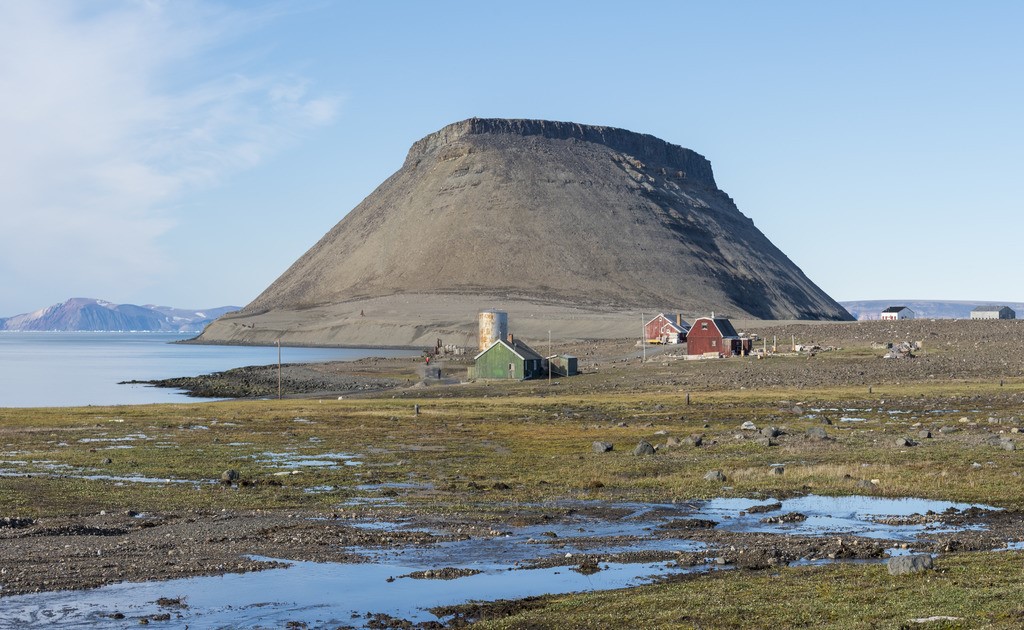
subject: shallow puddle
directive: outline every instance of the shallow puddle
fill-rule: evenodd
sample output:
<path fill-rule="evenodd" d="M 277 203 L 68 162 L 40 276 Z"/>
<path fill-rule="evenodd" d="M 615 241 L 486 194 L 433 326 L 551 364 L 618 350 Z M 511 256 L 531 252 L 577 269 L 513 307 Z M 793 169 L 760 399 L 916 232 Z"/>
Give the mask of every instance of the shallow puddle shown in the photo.
<path fill-rule="evenodd" d="M 262 465 L 290 469 L 305 467 L 336 468 L 341 465 L 348 466 L 359 466 L 363 463 L 357 460 L 355 455 L 343 453 L 301 454 L 293 452 L 266 452 L 252 456 Z"/>
<path fill-rule="evenodd" d="M 381 613 L 413 621 L 438 620 L 427 608 L 468 602 L 619 588 L 641 584 L 659 575 L 717 569 L 711 562 L 684 569 L 674 562 L 600 563 L 601 570 L 586 576 L 565 565 L 551 568 L 525 568 L 545 558 L 574 563 L 579 555 L 645 551 L 692 552 L 712 558 L 719 550 L 705 542 L 674 537 L 673 522 L 683 519 L 705 519 L 717 523 L 711 531 L 809 536 L 849 535 L 902 542 L 938 531 L 953 531 L 955 527 L 941 523 L 941 514 L 949 509 L 962 511 L 975 505 L 918 499 L 893 499 L 863 496 L 831 497 L 809 496 L 781 500 L 719 499 L 668 504 L 573 501 L 510 508 L 510 512 L 531 515 L 542 523 L 524 526 L 495 525 L 492 535 L 427 545 L 348 549 L 370 560 L 361 564 L 290 562 L 290 567 L 246 574 L 115 585 L 86 591 L 43 593 L 0 598 L 0 618 L 17 627 L 56 625 L 72 628 L 136 627 L 142 620 L 168 613 L 173 627 L 281 627 L 293 621 L 316 627 L 349 626 L 364 627 L 372 621 L 368 613 Z M 412 572 L 445 567 L 472 569 L 481 573 L 448 580 L 403 578 Z M 352 526 L 385 531 L 424 530 L 416 521 L 361 521 Z M 162 609 L 156 600 L 183 598 L 186 608 Z M 795 514 L 803 517 L 794 521 L 766 522 L 762 519 Z M 1024 542 L 1009 542 L 1007 549 L 1022 549 Z M 802 559 L 793 564 L 821 563 L 816 559 Z M 768 510 L 749 513 L 755 505 Z M 906 553 L 894 547 L 888 554 Z M 459 536 L 461 529 L 445 532 Z M 929 514 L 925 520 L 912 517 Z"/>
<path fill-rule="evenodd" d="M 366 484 L 360 484 L 354 487 L 358 491 L 374 491 L 391 489 L 396 490 L 402 489 L 405 490 L 434 490 L 434 483 L 398 482 L 382 482 L 384 483 Z"/>
<path fill-rule="evenodd" d="M 43 593 L 0 599 L 0 617 L 17 627 L 56 625 L 66 628 L 111 628 L 138 627 L 140 619 L 170 612 L 173 627 L 282 627 L 290 621 L 301 621 L 315 627 L 366 626 L 368 613 L 384 613 L 416 622 L 438 619 L 424 608 L 478 600 L 515 599 L 536 595 L 610 589 L 641 584 L 652 574 L 683 569 L 668 569 L 662 564 L 615 564 L 587 577 L 564 567 L 523 571 L 496 568 L 477 575 L 450 580 L 415 579 L 401 576 L 423 568 L 416 565 L 378 565 L 295 562 L 290 567 L 246 574 L 176 580 L 159 583 L 120 584 L 82 592 Z M 156 602 L 161 598 L 182 598 L 188 608 L 174 609 L 161 608 Z M 111 619 L 114 613 L 125 615 L 122 620 Z"/>
<path fill-rule="evenodd" d="M 924 515 L 929 512 L 941 513 L 951 508 L 960 511 L 970 508 L 974 504 L 959 503 L 911 498 L 888 498 L 864 496 L 833 497 L 811 495 L 779 501 L 782 507 L 767 513 L 748 513 L 749 507 L 769 505 L 776 501 L 754 501 L 743 499 L 717 499 L 695 505 L 690 517 L 710 518 L 719 522 L 718 530 L 746 533 L 771 533 L 813 536 L 824 536 L 838 534 L 853 535 L 869 538 L 909 541 L 926 532 L 940 533 L 971 528 L 946 526 L 940 521 L 916 524 L 888 524 L 877 521 L 887 517 L 906 517 L 914 515 Z M 805 516 L 807 520 L 785 523 L 764 523 L 763 518 L 797 512 Z M 978 505 L 986 510 L 995 508 Z"/>

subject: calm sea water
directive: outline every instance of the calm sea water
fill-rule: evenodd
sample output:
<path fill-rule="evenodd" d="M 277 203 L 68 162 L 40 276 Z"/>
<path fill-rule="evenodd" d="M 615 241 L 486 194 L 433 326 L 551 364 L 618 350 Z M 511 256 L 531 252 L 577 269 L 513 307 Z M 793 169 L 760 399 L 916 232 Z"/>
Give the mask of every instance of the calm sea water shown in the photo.
<path fill-rule="evenodd" d="M 200 346 L 169 343 L 191 336 L 168 333 L 109 333 L 1 332 L 0 337 L 0 407 L 32 407 L 135 404 L 197 401 L 175 390 L 138 385 L 117 385 L 121 380 L 148 380 L 197 375 L 249 365 L 277 364 L 277 347 Z M 303 348 L 283 347 L 282 362 L 289 363 L 360 359 L 369 356 L 406 356 L 416 353 L 399 350 Z"/>

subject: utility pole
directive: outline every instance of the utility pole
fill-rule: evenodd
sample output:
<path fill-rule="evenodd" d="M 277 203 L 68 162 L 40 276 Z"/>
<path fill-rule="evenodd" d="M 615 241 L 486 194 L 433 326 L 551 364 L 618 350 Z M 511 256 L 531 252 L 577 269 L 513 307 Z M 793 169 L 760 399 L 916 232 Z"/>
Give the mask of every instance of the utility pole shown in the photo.
<path fill-rule="evenodd" d="M 641 311 L 642 336 L 641 334 L 642 358 L 642 364 L 646 362 L 646 333 L 644 313 Z"/>
<path fill-rule="evenodd" d="M 281 373 L 282 369 L 281 358 L 281 345 L 280 340 L 277 340 L 276 343 L 278 351 L 278 399 L 282 399 L 282 378 Z"/>
<path fill-rule="evenodd" d="M 551 332 L 549 329 L 549 335 L 548 370 L 548 383 L 550 388 L 552 382 L 552 369 L 551 362 L 553 357 L 552 352 Z"/>

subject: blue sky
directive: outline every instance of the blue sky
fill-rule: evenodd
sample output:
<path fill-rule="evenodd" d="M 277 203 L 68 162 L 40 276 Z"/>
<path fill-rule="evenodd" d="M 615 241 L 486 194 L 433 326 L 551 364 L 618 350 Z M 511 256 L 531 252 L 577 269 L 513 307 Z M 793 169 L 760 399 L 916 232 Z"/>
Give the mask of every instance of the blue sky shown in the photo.
<path fill-rule="evenodd" d="M 4 228 L 0 233 L 0 315 L 13 315 L 77 296 L 188 307 L 246 304 L 399 166 L 413 141 L 447 124 L 471 116 L 539 118 L 616 126 L 651 134 L 709 157 L 719 185 L 773 242 L 835 299 L 903 298 L 1024 301 L 1024 285 L 1014 281 L 1024 220 L 1024 42 L 1024 4 L 1017 2 L 719 2 L 516 2 L 498 8 L 475 2 L 234 2 L 232 1 L 0 2 L 0 196 Z"/>

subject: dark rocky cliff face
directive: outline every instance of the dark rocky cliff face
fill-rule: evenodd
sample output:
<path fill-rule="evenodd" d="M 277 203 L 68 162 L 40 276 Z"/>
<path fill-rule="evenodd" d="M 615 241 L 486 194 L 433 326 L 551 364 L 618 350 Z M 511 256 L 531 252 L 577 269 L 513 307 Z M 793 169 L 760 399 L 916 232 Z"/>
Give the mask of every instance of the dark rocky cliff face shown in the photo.
<path fill-rule="evenodd" d="M 534 120 L 471 119 L 450 125 L 414 143 L 402 168 L 384 182 L 243 311 L 252 314 L 278 309 L 302 309 L 363 298 L 412 293 L 506 296 L 542 302 L 620 308 L 672 308 L 771 319 L 851 319 L 849 314 L 812 282 L 741 213 L 730 198 L 716 186 L 710 163 L 702 155 L 651 136 L 614 128 Z"/>

